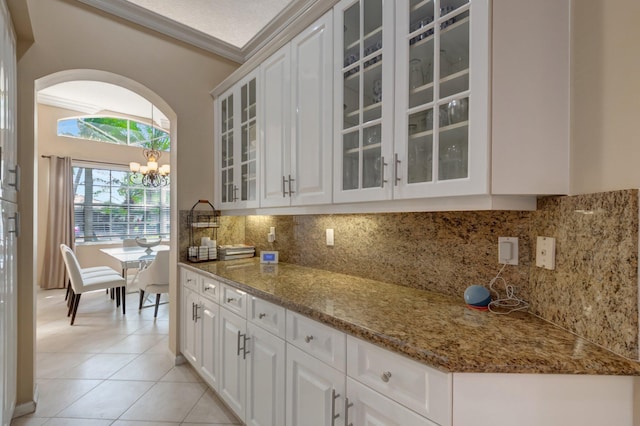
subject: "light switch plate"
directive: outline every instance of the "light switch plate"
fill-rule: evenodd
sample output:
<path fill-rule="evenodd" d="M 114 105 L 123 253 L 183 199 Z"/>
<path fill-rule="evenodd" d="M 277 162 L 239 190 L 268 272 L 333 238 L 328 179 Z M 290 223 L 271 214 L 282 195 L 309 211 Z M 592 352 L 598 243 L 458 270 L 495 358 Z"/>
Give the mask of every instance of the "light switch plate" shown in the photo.
<path fill-rule="evenodd" d="M 498 237 L 498 262 L 501 264 L 518 265 L 518 237 Z"/>
<path fill-rule="evenodd" d="M 539 267 L 551 270 L 555 270 L 555 238 L 549 237 L 537 236 L 536 253 L 536 266 Z"/>
<path fill-rule="evenodd" d="M 330 228 L 328 229 L 326 229 L 326 245 L 329 246 L 333 246 L 334 244 L 334 230 Z"/>

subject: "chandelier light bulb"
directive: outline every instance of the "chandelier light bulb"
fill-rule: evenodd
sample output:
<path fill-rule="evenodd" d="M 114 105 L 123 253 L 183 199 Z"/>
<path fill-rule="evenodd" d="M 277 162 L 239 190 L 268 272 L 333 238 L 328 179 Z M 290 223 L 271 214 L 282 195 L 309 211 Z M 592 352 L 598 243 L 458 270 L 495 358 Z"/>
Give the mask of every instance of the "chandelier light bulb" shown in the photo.
<path fill-rule="evenodd" d="M 147 162 L 147 168 L 149 171 L 154 172 L 158 170 L 158 163 L 155 161 L 151 161 Z"/>
<path fill-rule="evenodd" d="M 139 172 L 140 168 L 140 163 L 136 162 L 130 162 L 130 171 L 134 173 L 135 173 Z"/>
<path fill-rule="evenodd" d="M 148 167 L 146 166 L 140 166 L 140 173 L 145 174 L 149 173 L 148 172 Z"/>

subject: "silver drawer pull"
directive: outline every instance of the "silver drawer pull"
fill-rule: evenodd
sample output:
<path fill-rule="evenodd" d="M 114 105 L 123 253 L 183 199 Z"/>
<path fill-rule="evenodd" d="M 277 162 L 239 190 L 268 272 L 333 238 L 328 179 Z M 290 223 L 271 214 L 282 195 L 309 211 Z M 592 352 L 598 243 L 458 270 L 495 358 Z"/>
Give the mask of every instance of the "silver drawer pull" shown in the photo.
<path fill-rule="evenodd" d="M 381 376 L 381 380 L 386 383 L 387 381 L 388 383 L 392 375 L 391 372 L 387 371 L 388 372 L 383 372 Z"/>
<path fill-rule="evenodd" d="M 267 316 L 267 314 L 265 313 L 261 313 L 258 315 L 259 319 L 261 319 Z"/>
<path fill-rule="evenodd" d="M 214 290 L 215 288 L 215 286 L 211 285 L 207 285 L 204 289 L 204 291 Z"/>
<path fill-rule="evenodd" d="M 306 343 L 309 343 L 315 338 L 311 335 L 307 335 L 309 336 L 306 336 L 304 340 L 305 340 Z"/>
<path fill-rule="evenodd" d="M 236 298 L 227 298 L 227 303 L 231 303 L 237 300 Z"/>

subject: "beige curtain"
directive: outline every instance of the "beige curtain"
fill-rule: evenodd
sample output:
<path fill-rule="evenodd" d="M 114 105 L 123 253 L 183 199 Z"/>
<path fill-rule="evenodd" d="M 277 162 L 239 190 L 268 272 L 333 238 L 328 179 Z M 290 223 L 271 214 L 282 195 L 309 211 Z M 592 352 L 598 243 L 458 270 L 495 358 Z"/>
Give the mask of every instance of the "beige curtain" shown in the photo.
<path fill-rule="evenodd" d="M 51 156 L 49 166 L 49 203 L 45 249 L 44 267 L 40 287 L 44 289 L 65 288 L 67 279 L 65 268 L 59 245 L 63 243 L 74 249 L 74 233 L 73 180 L 72 161 L 70 157 L 61 157 Z"/>

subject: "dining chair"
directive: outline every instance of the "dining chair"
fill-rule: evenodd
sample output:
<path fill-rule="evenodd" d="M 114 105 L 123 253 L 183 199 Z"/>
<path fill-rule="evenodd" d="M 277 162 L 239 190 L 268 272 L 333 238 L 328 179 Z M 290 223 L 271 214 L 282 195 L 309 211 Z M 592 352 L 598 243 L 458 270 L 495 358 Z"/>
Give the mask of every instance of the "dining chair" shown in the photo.
<path fill-rule="evenodd" d="M 80 300 L 82 294 L 91 291 L 115 288 L 117 293 L 126 296 L 125 288 L 126 284 L 126 280 L 114 270 L 111 272 L 106 271 L 100 272 L 96 271 L 83 273 L 83 268 L 81 268 L 73 250 L 67 247 L 65 249 L 61 246 L 63 257 L 72 288 L 71 301 L 68 314 L 71 318 L 70 325 L 74 324 Z M 126 314 L 126 297 L 122 297 L 122 313 Z"/>
<path fill-rule="evenodd" d="M 133 290 L 136 289 L 134 285 L 138 279 L 138 275 L 142 269 L 146 268 L 149 264 L 149 262 L 144 260 L 136 260 L 127 262 L 126 269 L 137 269 L 136 272 L 131 280 L 128 284 Z M 122 243 L 123 247 L 139 247 L 138 243 L 136 238 L 125 238 Z M 146 242 L 146 238 L 140 238 L 140 241 Z"/>
<path fill-rule="evenodd" d="M 80 268 L 83 275 L 91 276 L 114 273 L 119 274 L 116 270 L 110 267 L 106 266 L 97 266 L 95 267 Z M 70 293 L 73 292 L 70 279 L 68 279 L 66 289 L 65 300 L 70 302 L 69 297 Z M 72 251 L 74 258 L 76 253 L 70 247 L 65 244 L 60 244 L 60 248 L 63 258 L 65 250 Z M 70 303 L 67 304 L 70 305 Z"/>
<path fill-rule="evenodd" d="M 158 308 L 160 303 L 161 293 L 169 293 L 169 256 L 170 252 L 166 250 L 158 252 L 155 258 L 147 268 L 140 271 L 138 275 L 138 279 L 140 294 L 139 311 L 143 308 L 145 293 L 151 293 L 156 295 L 154 318 L 157 318 Z"/>

